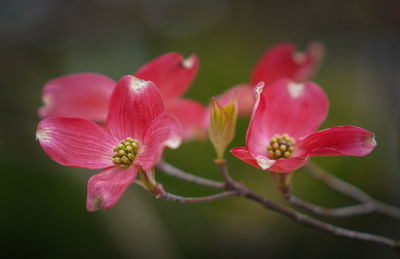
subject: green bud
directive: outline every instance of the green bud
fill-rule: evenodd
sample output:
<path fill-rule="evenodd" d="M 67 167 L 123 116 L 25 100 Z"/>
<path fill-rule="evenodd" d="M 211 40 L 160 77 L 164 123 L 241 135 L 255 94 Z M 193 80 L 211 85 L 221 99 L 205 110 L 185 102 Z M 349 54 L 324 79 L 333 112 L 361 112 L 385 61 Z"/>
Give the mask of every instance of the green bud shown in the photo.
<path fill-rule="evenodd" d="M 212 99 L 211 104 L 210 124 L 209 131 L 209 137 L 216 151 L 217 155 L 217 161 L 221 163 L 224 159 L 224 153 L 226 148 L 234 137 L 237 115 L 236 98 L 236 94 L 229 103 L 223 107 L 219 105 L 215 98 Z"/>

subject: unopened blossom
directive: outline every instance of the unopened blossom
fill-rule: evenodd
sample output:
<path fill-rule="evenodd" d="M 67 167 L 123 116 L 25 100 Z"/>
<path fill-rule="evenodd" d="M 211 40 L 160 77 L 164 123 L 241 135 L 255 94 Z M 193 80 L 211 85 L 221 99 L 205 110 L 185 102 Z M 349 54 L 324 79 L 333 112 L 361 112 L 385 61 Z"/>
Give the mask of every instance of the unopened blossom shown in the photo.
<path fill-rule="evenodd" d="M 237 110 L 236 95 L 227 105 L 221 107 L 214 97 L 212 100 L 210 115 L 209 137 L 216 151 L 217 155 L 217 163 L 224 163 L 224 153 L 226 148 L 232 140 L 234 136 L 235 132 L 236 123 L 237 115 Z"/>
<path fill-rule="evenodd" d="M 131 76 L 125 76 L 118 82 L 111 96 L 106 125 L 102 127 L 91 121 L 82 118 L 50 117 L 42 120 L 38 125 L 36 136 L 43 149 L 53 160 L 62 165 L 74 167 L 103 170 L 89 179 L 86 204 L 87 210 L 92 211 L 100 209 L 109 209 L 117 202 L 127 188 L 135 179 L 139 168 L 145 171 L 150 170 L 160 157 L 165 146 L 174 147 L 179 146 L 180 124 L 174 116 L 164 111 L 163 101 L 156 87 L 152 82 L 141 80 Z"/>
<path fill-rule="evenodd" d="M 149 62 L 139 69 L 134 75 L 138 78 L 152 82 L 157 86 L 165 104 L 165 109 L 176 116 L 182 124 L 182 137 L 187 140 L 199 137 L 204 137 L 206 130 L 204 123 L 205 109 L 201 103 L 190 99 L 182 98 L 182 95 L 186 92 L 193 81 L 197 73 L 199 63 L 196 55 L 192 55 L 185 60 L 179 53 L 171 52 L 163 55 Z M 92 73 L 80 73 L 60 77 L 52 80 L 45 85 L 42 96 L 44 106 L 39 109 L 39 115 L 43 118 L 51 116 L 64 116 L 82 118 L 95 121 L 100 123 L 104 123 L 107 117 L 107 109 L 112 92 L 116 84 L 113 80 L 103 75 Z"/>
<path fill-rule="evenodd" d="M 238 94 L 238 116 L 246 116 L 250 115 L 253 107 L 253 100 L 252 95 L 254 87 L 258 82 L 263 81 L 268 85 L 272 84 L 277 80 L 284 78 L 288 78 L 295 82 L 303 82 L 310 79 L 315 73 L 319 67 L 323 57 L 324 49 L 323 45 L 318 42 L 311 42 L 304 52 L 296 51 L 296 48 L 293 44 L 284 42 L 285 43 L 278 43 L 267 50 L 256 63 L 251 73 L 250 82 L 237 85 L 229 89 L 218 97 L 216 98 L 221 105 L 225 105 L 231 99 L 236 91 Z"/>
<path fill-rule="evenodd" d="M 264 88 L 264 82 L 259 83 L 255 89 L 255 102 L 246 138 L 246 147 L 238 147 L 231 150 L 232 154 L 238 158 L 258 168 L 275 172 L 284 173 L 291 172 L 305 165 L 312 156 L 333 156 L 337 155 L 356 156 L 364 156 L 370 153 L 376 145 L 374 134 L 367 130 L 353 126 L 339 126 L 317 131 L 321 123 L 325 120 L 328 109 L 328 100 L 323 90 L 316 84 L 312 82 L 297 83 L 287 79 L 281 79 Z"/>

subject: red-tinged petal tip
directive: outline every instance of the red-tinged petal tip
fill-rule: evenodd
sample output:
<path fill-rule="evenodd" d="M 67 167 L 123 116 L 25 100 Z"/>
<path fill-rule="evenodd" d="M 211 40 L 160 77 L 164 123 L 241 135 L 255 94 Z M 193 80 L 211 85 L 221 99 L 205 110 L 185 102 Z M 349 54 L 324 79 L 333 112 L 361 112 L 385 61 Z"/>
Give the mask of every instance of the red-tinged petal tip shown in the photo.
<path fill-rule="evenodd" d="M 296 82 L 302 82 L 310 79 L 315 73 L 319 67 L 323 57 L 324 49 L 323 45 L 318 42 L 313 42 L 308 46 L 306 51 L 297 51 L 294 45 L 290 43 L 279 43 L 273 46 L 265 52 L 256 64 L 252 72 L 251 79 L 251 83 L 254 84 L 262 80 L 271 83 L 282 78 L 288 78 Z"/>
<path fill-rule="evenodd" d="M 187 58 L 182 61 L 182 66 L 186 69 L 192 69 L 198 62 L 198 60 L 197 55 L 193 54 L 191 55 Z"/>
<path fill-rule="evenodd" d="M 181 54 L 174 52 L 170 53 L 167 53 L 149 62 L 139 69 L 135 74 L 136 77 L 154 82 L 158 88 L 164 100 L 166 101 L 174 99 L 182 95 L 188 89 L 197 73 L 199 62 L 197 56 L 193 54 L 184 60 Z"/>
<path fill-rule="evenodd" d="M 88 211 L 91 212 L 98 210 L 105 210 L 109 209 L 114 206 L 126 190 L 136 177 L 137 171 L 136 167 L 133 166 L 127 169 L 122 169 L 118 167 L 112 167 L 108 168 L 97 174 L 93 176 L 89 179 L 88 185 L 86 205 Z"/>
<path fill-rule="evenodd" d="M 129 85 L 131 89 L 137 92 L 139 92 L 152 83 L 149 81 L 142 80 L 135 77 L 131 77 L 130 84 L 131 85 Z"/>

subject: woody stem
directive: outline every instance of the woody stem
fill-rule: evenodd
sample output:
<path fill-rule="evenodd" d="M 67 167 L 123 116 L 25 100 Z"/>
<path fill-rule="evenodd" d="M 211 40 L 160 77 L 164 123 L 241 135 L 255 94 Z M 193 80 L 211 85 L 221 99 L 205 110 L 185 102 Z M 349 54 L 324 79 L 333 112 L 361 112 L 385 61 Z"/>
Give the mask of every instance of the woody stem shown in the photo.
<path fill-rule="evenodd" d="M 400 252 L 400 241 L 399 241 L 383 236 L 347 229 L 329 224 L 325 222 L 315 219 L 305 214 L 299 212 L 293 209 L 279 204 L 263 197 L 254 192 L 232 178 L 227 169 L 226 163 L 222 163 L 218 165 L 218 168 L 225 180 L 225 184 L 204 178 L 192 175 L 176 168 L 162 161 L 157 164 L 157 167 L 168 174 L 189 182 L 191 182 L 209 187 L 220 189 L 224 188 L 235 193 L 226 194 L 227 196 L 238 195 L 258 203 L 267 209 L 269 209 L 286 216 L 298 223 L 313 228 L 338 236 L 372 242 L 391 247 Z M 179 198 L 173 199 L 180 196 L 170 196 L 172 200 L 179 201 L 183 200 Z M 220 193 L 218 198 L 224 198 L 225 193 Z"/>

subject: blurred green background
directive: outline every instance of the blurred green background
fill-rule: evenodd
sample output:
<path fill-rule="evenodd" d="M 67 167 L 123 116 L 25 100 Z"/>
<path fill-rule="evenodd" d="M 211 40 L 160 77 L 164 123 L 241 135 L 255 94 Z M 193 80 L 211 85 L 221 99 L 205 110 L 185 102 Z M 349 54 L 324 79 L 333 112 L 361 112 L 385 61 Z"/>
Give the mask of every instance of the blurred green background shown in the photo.
<path fill-rule="evenodd" d="M 77 72 L 99 72 L 117 80 L 124 75 L 134 73 L 141 65 L 168 51 L 179 51 L 185 56 L 196 53 L 201 61 L 198 76 L 186 96 L 207 104 L 211 97 L 238 83 L 246 82 L 254 64 L 265 50 L 277 42 L 290 41 L 303 50 L 311 40 L 319 40 L 325 43 L 327 52 L 321 68 L 314 79 L 327 92 L 331 104 L 328 118 L 321 128 L 349 124 L 360 126 L 375 132 L 378 146 L 367 158 L 340 157 L 312 158 L 316 162 L 338 176 L 360 187 L 378 199 L 400 206 L 399 143 L 400 51 L 400 2 L 396 0 L 372 1 L 319 0 L 297 1 L 191 1 L 177 0 L 151 1 L 97 0 L 88 1 L 68 0 L 63 1 L 45 0 L 0 1 L 1 102 L 0 183 L 0 258 L 279 258 L 398 258 L 395 252 L 379 245 L 339 238 L 305 227 L 243 199 L 232 198 L 205 204 L 186 205 L 155 199 L 138 186 L 132 186 L 112 210 L 88 214 L 85 208 L 86 184 L 93 171 L 64 167 L 57 164 L 46 155 L 35 140 L 36 125 L 39 121 L 37 110 L 41 104 L 41 90 L 45 83 L 55 77 Z M 185 144 L 177 151 L 166 150 L 165 159 L 183 169 L 209 178 L 221 179 L 212 161 L 215 156 L 210 142 L 204 141 Z M 352 204 L 351 200 L 323 186 L 299 170 L 294 177 L 294 193 L 307 200 L 330 207 Z M 228 162 L 233 176 L 258 192 L 283 203 L 268 174 L 251 167 L 228 154 Z M 330 223 L 400 238 L 400 223 L 380 215 L 368 215 L 339 219 L 327 219 Z M 157 173 L 166 190 L 176 194 L 192 196 L 210 194 L 214 191 Z M 244 145 L 248 119 L 240 119 L 237 126 L 237 135 L 231 147 Z"/>

